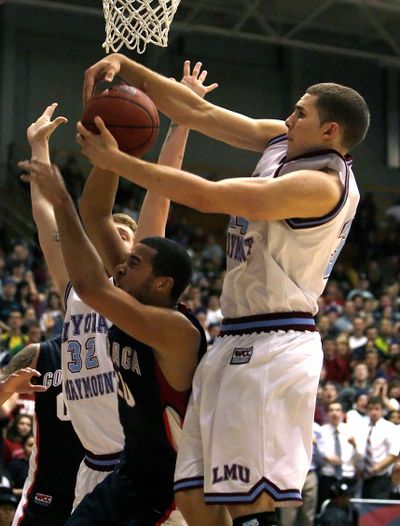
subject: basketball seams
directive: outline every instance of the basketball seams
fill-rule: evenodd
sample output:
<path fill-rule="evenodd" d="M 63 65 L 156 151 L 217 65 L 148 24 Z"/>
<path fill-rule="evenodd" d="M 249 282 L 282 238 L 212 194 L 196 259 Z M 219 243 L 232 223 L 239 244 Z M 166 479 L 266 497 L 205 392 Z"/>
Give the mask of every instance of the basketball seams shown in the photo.
<path fill-rule="evenodd" d="M 153 124 L 152 128 L 153 127 L 159 128 L 159 121 L 158 114 L 156 114 L 156 118 L 157 124 L 154 119 L 154 114 L 148 111 L 145 106 L 127 97 L 111 95 L 107 95 L 107 97 L 101 97 L 97 95 L 87 103 L 87 109 L 91 102 L 95 102 L 101 100 L 101 101 L 105 100 L 121 100 L 130 104 L 134 105 L 139 108 L 145 113 L 149 116 Z"/>
<path fill-rule="evenodd" d="M 146 154 L 155 144 L 159 133 L 160 123 L 158 111 L 149 97 L 142 91 L 131 87 L 131 91 L 118 90 L 115 86 L 93 96 L 87 103 L 82 119 L 83 125 L 94 133 L 100 133 L 94 122 L 94 118 L 98 115 L 102 118 L 106 126 L 117 140 L 119 148 L 125 153 L 140 157 Z"/>

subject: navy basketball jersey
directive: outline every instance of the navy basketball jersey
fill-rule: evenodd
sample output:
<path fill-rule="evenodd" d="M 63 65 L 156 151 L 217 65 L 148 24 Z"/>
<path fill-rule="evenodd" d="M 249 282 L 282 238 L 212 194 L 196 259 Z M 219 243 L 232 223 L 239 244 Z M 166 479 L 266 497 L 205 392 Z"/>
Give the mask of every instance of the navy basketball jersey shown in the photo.
<path fill-rule="evenodd" d="M 165 510 L 169 508 L 174 499 L 173 490 L 173 480 L 176 458 L 176 450 L 189 397 L 191 391 L 178 392 L 169 385 L 158 365 L 151 348 L 131 337 L 113 325 L 108 331 L 108 350 L 117 373 L 119 409 L 120 418 L 125 434 L 125 445 L 123 459 L 119 468 L 122 476 L 130 481 L 141 494 L 141 502 L 144 508 L 151 507 L 158 510 Z M 198 329 L 201 335 L 201 343 L 199 349 L 199 360 L 206 350 L 206 341 L 204 332 L 197 320 L 182 304 L 177 307 Z"/>
<path fill-rule="evenodd" d="M 40 350 L 36 368 L 42 375 L 36 382 L 48 386 L 47 391 L 36 394 L 34 425 L 35 445 L 30 459 L 29 472 L 24 488 L 23 495 L 14 520 L 13 525 L 20 525 L 31 524 L 29 518 L 43 516 L 43 524 L 54 524 L 50 520 L 46 523 L 47 515 L 54 517 L 59 513 L 61 525 L 71 511 L 78 468 L 84 456 L 84 450 L 72 426 L 64 402 L 62 390 L 61 351 L 60 337 L 40 343 Z"/>

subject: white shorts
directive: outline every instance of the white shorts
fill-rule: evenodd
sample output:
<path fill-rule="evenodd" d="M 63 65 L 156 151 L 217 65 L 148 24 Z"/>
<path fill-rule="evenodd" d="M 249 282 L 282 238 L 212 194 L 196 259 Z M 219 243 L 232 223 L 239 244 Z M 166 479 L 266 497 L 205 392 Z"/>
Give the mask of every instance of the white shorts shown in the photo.
<path fill-rule="evenodd" d="M 112 468 L 103 471 L 91 468 L 84 459 L 81 463 L 79 467 L 76 480 L 75 493 L 75 497 L 73 505 L 73 512 L 84 497 L 88 494 L 92 492 L 94 488 L 108 476 L 112 470 Z M 114 461 L 114 465 L 116 464 Z"/>
<path fill-rule="evenodd" d="M 252 503 L 265 491 L 275 500 L 277 506 L 292 506 L 301 504 L 301 491 L 311 462 L 312 442 L 312 428 L 317 390 L 323 359 L 320 335 L 316 332 L 289 331 L 230 335 L 218 338 L 212 348 L 206 353 L 195 374 L 192 395 L 185 419 L 182 437 L 179 447 L 175 477 L 175 491 L 204 487 L 205 502 L 219 504 Z"/>

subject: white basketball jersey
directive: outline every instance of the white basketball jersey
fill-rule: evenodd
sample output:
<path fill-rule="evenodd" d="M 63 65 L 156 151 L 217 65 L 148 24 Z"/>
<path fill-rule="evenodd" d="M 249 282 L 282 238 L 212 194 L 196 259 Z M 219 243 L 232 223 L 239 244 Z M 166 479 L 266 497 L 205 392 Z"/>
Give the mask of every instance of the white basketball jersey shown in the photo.
<path fill-rule="evenodd" d="M 314 314 L 318 311 L 317 300 L 323 291 L 329 275 L 349 232 L 359 199 L 359 193 L 351 167 L 351 161 L 344 158 L 336 151 L 330 150 L 312 152 L 286 161 L 287 143 L 287 136 L 279 136 L 269 143 L 253 174 L 253 177 L 271 178 L 284 176 L 288 173 L 303 169 L 318 170 L 331 169 L 338 173 L 343 186 L 342 196 L 336 207 L 324 217 L 301 219 L 294 218 L 278 221 L 252 221 L 236 216 L 231 216 L 227 240 L 227 270 L 221 298 L 221 306 L 224 317 L 235 318 L 267 313 L 284 312 L 302 312 Z"/>
<path fill-rule="evenodd" d="M 104 455 L 121 451 L 124 444 L 124 434 L 119 420 L 118 409 L 116 376 L 113 365 L 106 351 L 106 336 L 111 323 L 84 303 L 69 283 L 65 295 L 66 313 L 64 321 L 62 336 L 62 351 L 63 393 L 73 426 L 85 449 L 97 455 Z"/>

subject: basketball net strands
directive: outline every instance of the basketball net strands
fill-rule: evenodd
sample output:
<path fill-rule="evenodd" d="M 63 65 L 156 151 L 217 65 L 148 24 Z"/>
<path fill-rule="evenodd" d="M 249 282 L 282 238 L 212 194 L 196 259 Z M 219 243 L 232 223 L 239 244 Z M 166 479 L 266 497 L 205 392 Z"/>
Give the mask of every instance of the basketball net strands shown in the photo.
<path fill-rule="evenodd" d="M 107 53 L 111 51 L 116 52 L 124 45 L 129 49 L 135 50 L 139 53 L 143 53 L 146 49 L 146 45 L 150 43 L 163 47 L 167 47 L 169 29 L 174 16 L 180 2 L 180 0 L 103 0 L 103 6 L 105 21 L 105 26 L 106 38 L 103 45 Z"/>

